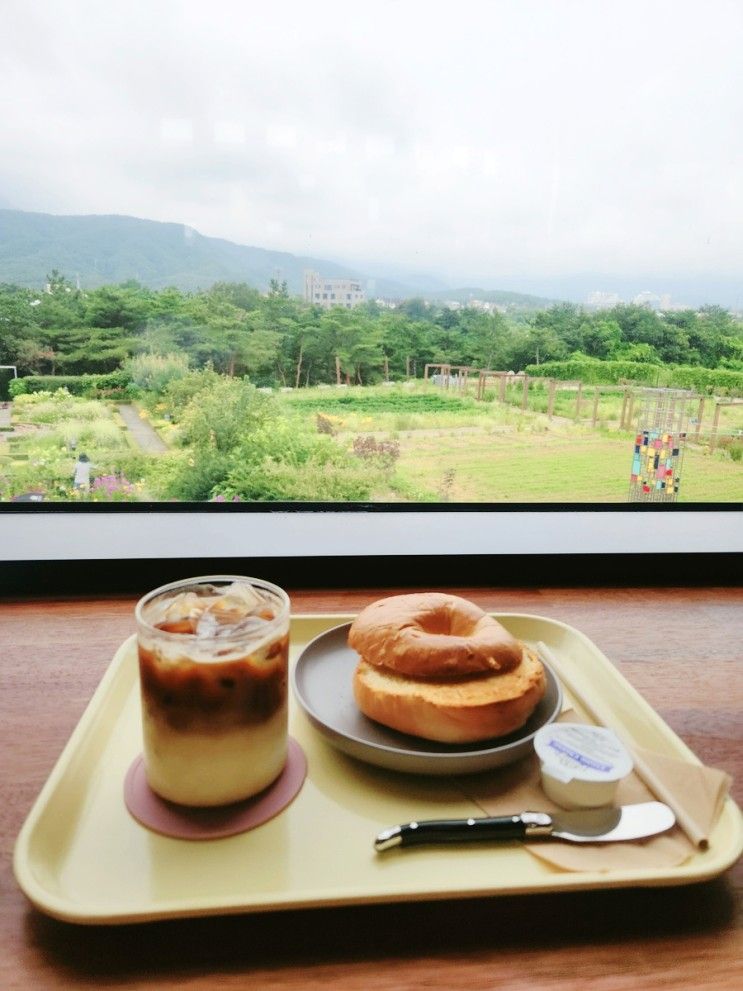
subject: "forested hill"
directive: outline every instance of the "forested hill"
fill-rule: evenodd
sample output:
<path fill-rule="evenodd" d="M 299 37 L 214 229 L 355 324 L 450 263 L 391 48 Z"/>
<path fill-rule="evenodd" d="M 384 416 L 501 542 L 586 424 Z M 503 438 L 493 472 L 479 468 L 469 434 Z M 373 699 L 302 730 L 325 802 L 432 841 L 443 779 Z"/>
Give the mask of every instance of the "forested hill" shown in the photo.
<path fill-rule="evenodd" d="M 135 280 L 147 287 L 156 289 L 171 286 L 184 290 L 207 289 L 216 282 L 238 281 L 265 291 L 273 277 L 286 280 L 291 292 L 300 293 L 305 268 L 319 269 L 325 275 L 335 277 L 358 274 L 329 262 L 237 244 L 222 239 L 207 237 L 182 224 L 160 222 L 116 215 L 63 216 L 0 209 L 0 281 L 30 287 L 43 287 L 47 274 L 54 269 L 62 271 L 74 281 L 78 276 L 84 289 Z"/>
<path fill-rule="evenodd" d="M 311 268 L 328 277 L 356 277 L 366 284 L 367 274 L 329 261 L 262 249 L 205 236 L 182 224 L 166 223 L 116 215 L 65 216 L 0 209 L 0 282 L 32 288 L 42 288 L 50 271 L 57 270 L 87 289 L 135 280 L 151 290 L 172 287 L 187 291 L 204 290 L 219 282 L 238 282 L 266 292 L 272 279 L 286 281 L 291 295 L 302 294 L 304 269 Z M 469 289 L 431 291 L 431 280 L 420 276 L 417 280 L 376 275 L 369 287 L 370 295 L 396 299 L 419 297 L 468 301 L 472 297 L 508 304 L 520 309 L 536 310 L 550 302 L 527 294 Z"/>

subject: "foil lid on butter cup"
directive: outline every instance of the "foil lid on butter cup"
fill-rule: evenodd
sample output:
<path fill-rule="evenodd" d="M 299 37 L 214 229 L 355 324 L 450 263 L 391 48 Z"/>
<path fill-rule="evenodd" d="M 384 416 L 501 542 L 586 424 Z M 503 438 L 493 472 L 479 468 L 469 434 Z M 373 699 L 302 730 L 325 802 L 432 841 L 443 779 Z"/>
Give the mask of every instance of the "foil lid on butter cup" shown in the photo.
<path fill-rule="evenodd" d="M 534 746 L 541 763 L 543 789 L 548 796 L 565 808 L 593 807 L 612 803 L 618 782 L 631 772 L 633 764 L 631 756 L 614 732 L 606 728 L 574 723 L 558 723 L 542 727 L 535 736 Z"/>

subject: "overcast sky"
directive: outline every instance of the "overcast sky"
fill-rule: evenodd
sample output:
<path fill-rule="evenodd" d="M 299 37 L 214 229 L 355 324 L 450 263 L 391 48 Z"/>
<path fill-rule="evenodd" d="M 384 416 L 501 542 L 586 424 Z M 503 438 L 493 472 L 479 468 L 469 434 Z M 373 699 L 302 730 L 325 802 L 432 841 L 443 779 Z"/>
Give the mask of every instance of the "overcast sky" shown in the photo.
<path fill-rule="evenodd" d="M 0 206 L 64 214 L 117 213 L 188 224 L 207 235 L 351 263 L 375 261 L 438 274 L 453 281 L 507 287 L 508 278 L 596 271 L 620 274 L 740 274 L 743 260 L 743 0 L 358 0 L 354 2 L 254 0 L 126 0 L 0 0 Z"/>

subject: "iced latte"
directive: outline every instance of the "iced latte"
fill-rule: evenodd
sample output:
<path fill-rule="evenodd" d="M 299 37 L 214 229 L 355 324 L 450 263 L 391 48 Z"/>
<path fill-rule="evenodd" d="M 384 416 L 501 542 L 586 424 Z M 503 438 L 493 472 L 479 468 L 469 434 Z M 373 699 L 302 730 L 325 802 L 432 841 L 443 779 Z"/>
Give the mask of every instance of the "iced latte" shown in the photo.
<path fill-rule="evenodd" d="M 136 605 L 145 766 L 149 785 L 162 798 L 189 806 L 221 806 L 255 795 L 273 782 L 284 768 L 287 752 L 287 676 L 289 625 L 289 599 L 283 590 L 263 580 L 231 576 L 214 576 L 177 582 L 151 592 Z"/>

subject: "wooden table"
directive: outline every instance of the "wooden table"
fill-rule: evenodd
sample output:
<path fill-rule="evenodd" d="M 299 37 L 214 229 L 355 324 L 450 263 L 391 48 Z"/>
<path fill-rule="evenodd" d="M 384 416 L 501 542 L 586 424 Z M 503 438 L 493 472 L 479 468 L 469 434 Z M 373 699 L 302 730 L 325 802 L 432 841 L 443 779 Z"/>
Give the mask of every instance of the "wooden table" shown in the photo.
<path fill-rule="evenodd" d="M 713 881 L 684 887 L 616 890 L 332 909 L 174 921 L 123 927 L 81 927 L 54 921 L 33 909 L 15 884 L 11 868 L 12 846 L 26 816 L 120 642 L 133 632 L 133 598 L 0 601 L 1 761 L 2 881 L 0 987 L 6 989 L 106 987 L 211 989 L 217 987 L 284 989 L 486 989 L 495 988 L 561 989 L 738 988 L 742 986 L 743 862 Z M 451 589 L 494 611 L 525 611 L 559 619 L 587 634 L 705 763 L 732 772 L 734 800 L 743 805 L 743 729 L 741 718 L 743 639 L 743 589 L 492 589 Z M 295 613 L 354 612 L 386 591 L 291 591 Z"/>

